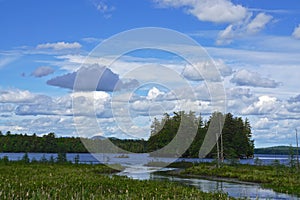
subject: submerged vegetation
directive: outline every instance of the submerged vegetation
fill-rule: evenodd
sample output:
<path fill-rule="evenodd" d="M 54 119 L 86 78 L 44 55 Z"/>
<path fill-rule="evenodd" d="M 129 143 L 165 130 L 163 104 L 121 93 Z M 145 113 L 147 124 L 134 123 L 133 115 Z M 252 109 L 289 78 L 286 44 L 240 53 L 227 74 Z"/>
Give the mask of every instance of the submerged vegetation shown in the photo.
<path fill-rule="evenodd" d="M 146 181 L 134 180 L 124 177 L 112 175 L 107 175 L 116 172 L 116 171 L 104 165 L 93 165 L 81 164 L 79 165 L 67 163 L 60 164 L 56 163 L 48 164 L 37 162 L 33 163 L 13 162 L 1 159 L 0 162 L 0 199 L 63 199 L 139 199 L 221 199 L 231 199 L 226 194 L 220 193 L 204 193 L 193 187 L 188 187 L 171 182 L 153 181 Z"/>

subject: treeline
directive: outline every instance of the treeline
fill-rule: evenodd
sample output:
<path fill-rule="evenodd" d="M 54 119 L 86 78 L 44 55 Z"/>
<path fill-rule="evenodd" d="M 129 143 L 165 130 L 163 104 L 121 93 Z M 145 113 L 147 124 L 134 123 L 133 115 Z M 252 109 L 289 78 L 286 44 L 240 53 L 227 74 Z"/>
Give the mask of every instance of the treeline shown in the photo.
<path fill-rule="evenodd" d="M 35 134 L 31 135 L 23 134 L 13 134 L 9 131 L 4 135 L 0 130 L 0 152 L 8 152 L 17 153 L 21 152 L 42 153 L 86 153 L 90 152 L 86 149 L 85 145 L 90 146 L 97 150 L 98 149 L 94 147 L 103 147 L 107 143 L 103 141 L 108 139 L 117 146 L 123 149 L 127 150 L 131 152 L 141 153 L 146 152 L 146 141 L 142 140 L 135 140 L 129 139 L 123 140 L 115 138 L 92 139 L 76 137 L 56 137 L 54 133 L 50 133 L 41 137 L 40 137 Z M 100 153 L 101 151 L 106 148 L 98 148 Z"/>
<path fill-rule="evenodd" d="M 154 120 L 151 126 L 151 137 L 147 140 L 138 140 L 128 139 L 124 140 L 113 138 L 92 139 L 75 137 L 56 137 L 54 133 L 50 133 L 41 137 L 40 137 L 35 134 L 31 135 L 23 134 L 12 134 L 8 131 L 5 135 L 0 130 L 0 152 L 11 152 L 15 153 L 19 152 L 58 153 L 85 153 L 89 152 L 85 147 L 85 145 L 91 148 L 93 152 L 105 152 L 107 143 L 104 141 L 109 139 L 113 143 L 120 148 L 130 152 L 139 153 L 153 152 L 166 146 L 175 138 L 177 142 L 174 148 L 181 146 L 190 138 L 194 138 L 189 147 L 184 153 L 182 157 L 198 157 L 199 151 L 202 145 L 212 118 L 216 113 L 213 114 L 208 121 L 203 121 L 202 116 L 197 116 L 192 112 L 186 113 L 181 111 L 179 112 L 174 112 L 173 116 L 166 114 L 164 116 L 161 120 L 155 119 Z M 254 152 L 254 143 L 252 139 L 251 127 L 249 121 L 238 117 L 234 117 L 230 112 L 224 116 L 225 120 L 222 132 L 224 155 L 225 158 L 237 158 L 252 157 Z M 206 157 L 216 157 L 217 148 L 215 144 L 213 148 Z M 176 137 L 180 126 L 185 126 L 182 130 L 182 138 Z M 162 156 L 170 156 L 168 152 L 161 151 L 159 155 Z M 124 153 L 124 151 L 120 151 L 116 149 L 114 150 L 108 149 L 112 152 L 118 153 Z M 219 147 L 221 144 L 220 137 L 218 141 Z M 184 123 L 180 123 L 182 119 L 184 119 Z M 191 133 L 197 133 L 192 137 Z"/>
<path fill-rule="evenodd" d="M 86 153 L 87 151 L 81 141 L 80 137 L 61 137 L 57 138 L 54 133 L 50 133 L 41 137 L 40 137 L 35 134 L 31 135 L 23 134 L 12 134 L 9 130 L 4 136 L 0 130 L 0 152 L 11 152 L 16 153 L 21 152 L 44 153 L 59 153 L 63 152 L 68 153 Z"/>
<path fill-rule="evenodd" d="M 300 150 L 299 149 L 297 154 L 297 149 L 296 147 L 286 146 L 273 146 L 275 147 L 260 148 L 256 148 L 254 151 L 255 154 L 268 154 L 285 155 L 289 155 L 293 154 L 295 155 L 300 154 Z"/>

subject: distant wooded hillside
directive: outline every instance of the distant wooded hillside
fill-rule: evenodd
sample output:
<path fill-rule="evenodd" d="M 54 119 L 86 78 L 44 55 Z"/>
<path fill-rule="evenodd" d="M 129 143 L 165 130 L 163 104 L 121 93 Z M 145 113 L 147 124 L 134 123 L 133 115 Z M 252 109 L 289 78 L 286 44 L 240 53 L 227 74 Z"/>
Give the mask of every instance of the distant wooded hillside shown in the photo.
<path fill-rule="evenodd" d="M 254 153 L 257 154 L 271 154 L 284 155 L 288 155 L 292 154 L 296 155 L 297 153 L 297 149 L 296 147 L 284 146 L 273 146 L 275 147 L 259 148 L 254 149 Z M 298 153 L 300 154 L 300 149 Z"/>

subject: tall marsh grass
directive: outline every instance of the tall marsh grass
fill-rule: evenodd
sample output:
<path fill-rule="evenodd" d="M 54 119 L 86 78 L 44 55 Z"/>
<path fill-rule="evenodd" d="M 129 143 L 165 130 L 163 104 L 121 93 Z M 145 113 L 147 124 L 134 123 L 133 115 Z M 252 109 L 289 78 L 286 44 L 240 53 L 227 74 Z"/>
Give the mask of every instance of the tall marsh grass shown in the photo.
<path fill-rule="evenodd" d="M 141 181 L 113 175 L 108 176 L 107 174 L 111 174 L 116 171 L 104 165 L 69 164 L 47 163 L 33 163 L 11 162 L 4 162 L 0 163 L 0 200 L 9 200 L 16 199 L 20 200 L 35 199 L 58 199 L 62 200 L 83 199 L 87 200 L 94 199 L 170 199 L 229 199 L 228 195 L 221 193 L 204 193 L 193 187 L 188 187 L 169 182 L 153 181 Z"/>

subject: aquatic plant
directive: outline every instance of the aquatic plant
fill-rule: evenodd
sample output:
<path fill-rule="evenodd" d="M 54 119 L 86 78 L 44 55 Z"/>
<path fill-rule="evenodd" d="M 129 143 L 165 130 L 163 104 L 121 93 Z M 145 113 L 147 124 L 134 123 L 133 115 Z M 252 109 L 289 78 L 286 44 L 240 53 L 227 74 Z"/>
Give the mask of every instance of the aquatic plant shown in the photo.
<path fill-rule="evenodd" d="M 9 162 L 5 164 L 0 164 L 0 199 L 62 199 L 125 199 L 209 199 L 233 199 L 222 193 L 205 193 L 193 187 L 188 187 L 171 182 L 153 181 L 141 181 L 113 175 L 108 175 L 117 171 L 104 165 L 72 164 L 26 163 L 16 162 Z"/>

